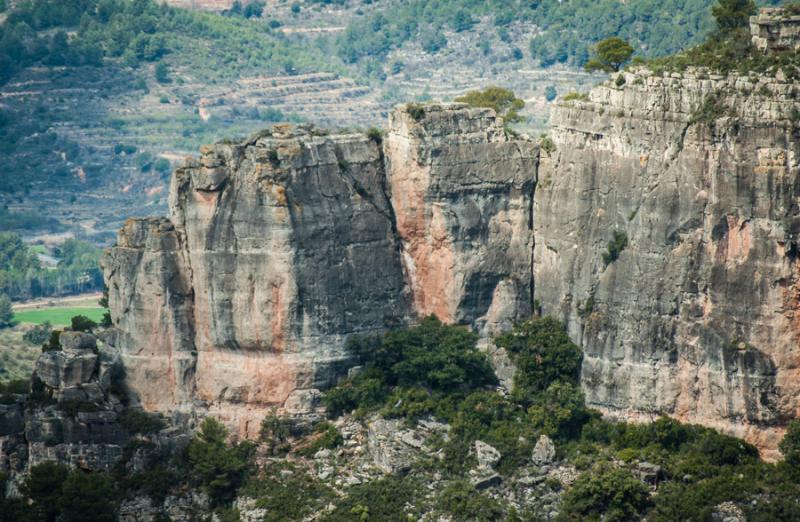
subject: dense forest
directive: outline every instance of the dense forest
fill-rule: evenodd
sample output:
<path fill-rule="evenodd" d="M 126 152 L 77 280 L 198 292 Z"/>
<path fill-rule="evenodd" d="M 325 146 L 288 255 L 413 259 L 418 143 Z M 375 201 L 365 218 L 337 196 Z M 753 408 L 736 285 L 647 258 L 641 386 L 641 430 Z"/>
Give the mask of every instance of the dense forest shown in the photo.
<path fill-rule="evenodd" d="M 482 17 L 490 19 L 496 31 L 502 36 L 513 22 L 528 22 L 536 25 L 538 32 L 531 36 L 529 51 L 544 67 L 560 63 L 581 67 L 588 61 L 591 48 L 601 39 L 617 36 L 630 41 L 641 57 L 655 57 L 671 54 L 702 41 L 714 26 L 711 11 L 712 0 L 642 0 L 623 2 L 616 0 L 576 0 L 566 1 L 548 0 L 526 1 L 489 0 L 408 0 L 353 23 L 339 40 L 338 51 L 343 60 L 350 63 L 366 58 L 380 58 L 409 40 L 419 40 L 424 50 L 433 54 L 448 45 L 443 31 L 465 31 L 474 27 Z M 780 4 L 780 0 L 770 0 L 761 4 Z"/>

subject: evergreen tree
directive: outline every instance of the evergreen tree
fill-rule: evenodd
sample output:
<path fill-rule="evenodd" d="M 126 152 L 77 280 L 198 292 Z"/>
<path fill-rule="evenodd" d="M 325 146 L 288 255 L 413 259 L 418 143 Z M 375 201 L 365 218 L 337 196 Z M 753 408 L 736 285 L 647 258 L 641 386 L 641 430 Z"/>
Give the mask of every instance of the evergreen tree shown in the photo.
<path fill-rule="evenodd" d="M 749 17 L 756 13 L 756 7 L 753 0 L 719 0 L 718 4 L 712 7 L 712 13 L 717 23 L 718 31 L 722 34 L 727 34 L 739 28 L 746 27 L 749 22 Z"/>
<path fill-rule="evenodd" d="M 8 327 L 13 326 L 14 322 L 14 316 L 13 312 L 10 298 L 4 294 L 0 294 L 0 328 L 4 328 Z"/>

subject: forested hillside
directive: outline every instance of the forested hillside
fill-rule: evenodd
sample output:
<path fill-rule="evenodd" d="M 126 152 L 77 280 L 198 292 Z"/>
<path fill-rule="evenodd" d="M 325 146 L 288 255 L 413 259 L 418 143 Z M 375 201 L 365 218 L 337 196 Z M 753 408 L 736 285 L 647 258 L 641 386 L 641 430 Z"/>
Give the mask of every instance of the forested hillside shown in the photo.
<path fill-rule="evenodd" d="M 0 4 L 0 161 L 9 175 L 0 176 L 0 221 L 28 236 L 58 230 L 100 243 L 109 242 L 124 216 L 158 213 L 163 210 L 170 171 L 187 155 L 226 136 L 242 136 L 281 121 L 309 121 L 328 127 L 381 125 L 389 108 L 402 101 L 453 100 L 467 91 L 493 84 L 512 89 L 526 104 L 518 125 L 533 135 L 544 130 L 551 103 L 559 96 L 585 87 L 598 79 L 580 70 L 595 42 L 614 33 L 630 40 L 639 56 L 655 57 L 692 45 L 711 30 L 710 0 L 605 0 L 535 1 L 419 0 L 385 1 L 336 0 L 277 3 L 242 2 L 226 12 L 216 13 L 168 7 L 154 0 L 31 0 Z"/>
<path fill-rule="evenodd" d="M 482 16 L 491 18 L 497 31 L 502 36 L 514 22 L 531 22 L 539 28 L 531 35 L 529 51 L 544 67 L 559 63 L 581 66 L 588 60 L 591 47 L 604 38 L 616 36 L 629 40 L 642 56 L 653 57 L 671 54 L 701 41 L 714 26 L 710 11 L 713 0 L 633 0 L 626 2 L 615 0 L 538 0 L 534 1 L 512 0 L 411 0 L 397 3 L 388 9 L 353 23 L 339 41 L 339 55 L 349 63 L 368 57 L 380 58 L 409 39 L 420 39 L 424 48 L 430 52 L 436 52 L 448 45 L 442 31 L 449 30 L 457 32 L 470 30 Z M 769 0 L 761 4 L 780 4 L 780 0 Z"/>

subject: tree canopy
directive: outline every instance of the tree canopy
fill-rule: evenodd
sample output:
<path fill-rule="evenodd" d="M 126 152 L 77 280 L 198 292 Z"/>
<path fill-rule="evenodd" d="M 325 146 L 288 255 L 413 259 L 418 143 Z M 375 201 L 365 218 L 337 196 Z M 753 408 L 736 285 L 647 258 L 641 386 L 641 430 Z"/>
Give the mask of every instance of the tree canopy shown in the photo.
<path fill-rule="evenodd" d="M 712 6 L 712 14 L 716 21 L 718 31 L 724 34 L 729 33 L 734 30 L 748 25 L 749 17 L 756 13 L 756 6 L 754 0 L 719 0 L 718 4 Z"/>
<path fill-rule="evenodd" d="M 518 113 L 525 105 L 524 101 L 516 97 L 515 93 L 511 90 L 495 86 L 490 86 L 483 90 L 479 90 L 471 91 L 462 96 L 455 99 L 456 102 L 466 103 L 472 107 L 482 107 L 494 109 L 498 116 L 502 117 L 507 122 L 519 122 L 522 118 Z"/>
<path fill-rule="evenodd" d="M 603 40 L 598 43 L 595 48 L 595 56 L 590 59 L 585 65 L 585 69 L 589 71 L 595 71 L 614 72 L 619 71 L 624 64 L 629 61 L 634 51 L 633 47 L 626 41 L 617 37 L 612 37 Z"/>

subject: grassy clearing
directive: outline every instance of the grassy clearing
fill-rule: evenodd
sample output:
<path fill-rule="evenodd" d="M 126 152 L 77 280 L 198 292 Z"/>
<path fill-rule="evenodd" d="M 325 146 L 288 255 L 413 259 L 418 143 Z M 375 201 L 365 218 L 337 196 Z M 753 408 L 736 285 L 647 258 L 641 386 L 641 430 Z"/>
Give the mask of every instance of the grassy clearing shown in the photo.
<path fill-rule="evenodd" d="M 24 341 L 23 337 L 25 330 L 24 326 L 15 328 L 0 330 L 0 382 L 30 378 L 36 360 L 41 351 L 39 346 L 34 346 Z"/>
<path fill-rule="evenodd" d="M 53 307 L 15 312 L 14 319 L 22 324 L 40 324 L 48 321 L 54 326 L 68 326 L 71 322 L 71 318 L 78 315 L 83 315 L 91 319 L 96 322 L 100 321 L 106 309 L 95 305 L 83 307 L 76 306 Z"/>

